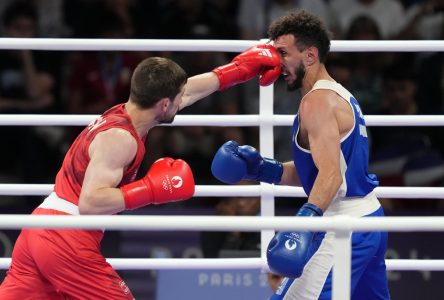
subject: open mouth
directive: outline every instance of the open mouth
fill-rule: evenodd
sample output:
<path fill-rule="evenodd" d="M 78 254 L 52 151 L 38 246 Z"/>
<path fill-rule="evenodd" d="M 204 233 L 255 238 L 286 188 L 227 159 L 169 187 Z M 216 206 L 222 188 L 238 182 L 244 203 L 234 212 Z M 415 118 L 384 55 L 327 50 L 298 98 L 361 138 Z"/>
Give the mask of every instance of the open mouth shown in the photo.
<path fill-rule="evenodd" d="M 284 78 L 287 78 L 289 75 L 289 73 L 287 69 L 283 66 L 282 65 L 282 69 L 281 73 Z"/>
<path fill-rule="evenodd" d="M 282 65 L 282 69 L 281 73 L 284 79 L 284 80 L 288 82 L 291 78 L 292 77 L 289 71 L 283 66 Z"/>

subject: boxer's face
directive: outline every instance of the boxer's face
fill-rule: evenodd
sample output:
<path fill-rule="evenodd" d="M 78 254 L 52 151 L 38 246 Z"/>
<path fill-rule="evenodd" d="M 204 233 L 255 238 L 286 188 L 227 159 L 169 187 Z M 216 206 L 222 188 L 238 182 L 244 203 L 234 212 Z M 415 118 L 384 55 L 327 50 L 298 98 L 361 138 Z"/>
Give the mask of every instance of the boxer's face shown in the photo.
<path fill-rule="evenodd" d="M 288 34 L 279 37 L 274 41 L 274 45 L 280 55 L 282 67 L 283 76 L 287 84 L 289 90 L 294 90 L 298 89 L 302 87 L 302 82 L 306 72 L 304 62 L 304 52 L 299 51 L 295 44 L 295 40 L 294 35 Z"/>
<path fill-rule="evenodd" d="M 169 105 L 163 117 L 160 122 L 161 123 L 166 124 L 170 124 L 173 122 L 176 115 L 179 109 L 185 89 L 185 85 L 184 85 L 181 90 L 172 101 L 170 101 Z"/>

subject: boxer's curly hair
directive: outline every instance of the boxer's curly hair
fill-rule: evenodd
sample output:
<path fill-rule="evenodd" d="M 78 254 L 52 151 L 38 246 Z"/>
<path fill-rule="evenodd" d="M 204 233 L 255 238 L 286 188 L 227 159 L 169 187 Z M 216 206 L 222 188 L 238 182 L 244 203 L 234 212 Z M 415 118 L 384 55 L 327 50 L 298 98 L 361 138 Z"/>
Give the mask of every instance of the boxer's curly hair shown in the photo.
<path fill-rule="evenodd" d="M 268 35 L 271 40 L 275 40 L 281 36 L 284 35 L 290 34 L 294 36 L 296 40 L 296 47 L 301 51 L 302 51 L 309 47 L 313 46 L 317 48 L 319 52 L 319 59 L 321 63 L 324 63 L 330 48 L 330 44 L 331 34 L 321 19 L 316 16 L 309 13 L 304 10 L 299 10 L 279 18 L 271 24 L 268 30 Z"/>
<path fill-rule="evenodd" d="M 177 64 L 170 59 L 159 57 L 151 57 L 142 61 L 136 68 L 133 73 L 131 80 L 130 99 L 140 107 L 144 109 L 153 107 L 161 98 L 169 98 L 172 102 L 186 82 L 188 77 L 187 73 Z"/>

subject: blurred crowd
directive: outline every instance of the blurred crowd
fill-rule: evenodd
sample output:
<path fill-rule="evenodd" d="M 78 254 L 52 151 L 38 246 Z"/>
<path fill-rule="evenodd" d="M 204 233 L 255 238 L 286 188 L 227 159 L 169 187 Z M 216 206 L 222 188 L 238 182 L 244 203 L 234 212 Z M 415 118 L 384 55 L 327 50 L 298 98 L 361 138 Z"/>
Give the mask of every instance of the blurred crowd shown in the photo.
<path fill-rule="evenodd" d="M 74 1 L 52 0 L 1 0 L 0 5 L 0 37 L 160 39 L 201 39 L 258 40 L 266 37 L 267 27 L 273 19 L 296 9 L 304 9 L 321 16 L 331 30 L 334 40 L 440 40 L 444 38 L 444 0 L 149 0 L 78 0 Z M 180 52 L 54 51 L 0 50 L 0 114 L 99 114 L 113 105 L 127 100 L 132 69 L 144 58 L 152 55 L 169 57 L 180 64 L 190 76 L 204 72 L 231 60 L 235 54 L 211 52 Z M 366 52 L 344 53 L 333 52 L 327 60 L 327 68 L 331 75 L 353 93 L 360 103 L 365 114 L 402 115 L 443 114 L 444 110 L 444 53 L 412 53 Z M 444 181 L 444 143 L 441 127 L 370 127 L 369 134 L 371 155 L 370 170 L 378 175 L 382 186 L 441 186 Z M 0 152 L 0 183 L 52 183 L 67 149 L 81 128 L 48 126 L 24 127 L 2 126 L 0 130 L 2 145 Z M 156 158 L 166 156 L 179 157 L 188 161 L 194 171 L 197 184 L 219 184 L 210 173 L 211 158 L 223 141 L 231 139 L 258 147 L 258 128 L 249 128 L 197 127 L 156 127 L 147 139 L 147 157 L 142 174 Z M 258 114 L 258 85 L 255 80 L 246 84 L 215 94 L 184 111 L 180 114 Z M 287 92 L 284 81 L 275 83 L 275 114 L 296 114 L 301 95 Z M 424 210 L 443 209 L 440 201 L 391 199 L 383 202 L 389 212 L 397 209 Z M 275 128 L 275 157 L 279 160 L 291 160 L 290 146 L 291 127 Z M 219 205 L 215 205 L 214 199 L 195 199 L 182 205 L 209 205 L 219 214 L 247 214 L 231 199 L 221 199 Z M 218 244 L 230 244 L 232 248 L 248 246 L 236 244 L 237 234 L 219 237 Z M 251 205 L 248 215 L 258 214 L 259 206 Z M 291 198 L 278 203 L 297 205 Z M 256 248 L 257 240 L 247 239 Z"/>

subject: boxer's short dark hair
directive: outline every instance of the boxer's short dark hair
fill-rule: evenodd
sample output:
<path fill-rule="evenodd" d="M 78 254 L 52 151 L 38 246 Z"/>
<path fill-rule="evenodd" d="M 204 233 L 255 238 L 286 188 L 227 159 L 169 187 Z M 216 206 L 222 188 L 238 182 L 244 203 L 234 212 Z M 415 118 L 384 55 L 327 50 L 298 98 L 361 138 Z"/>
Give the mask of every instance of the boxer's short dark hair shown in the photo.
<path fill-rule="evenodd" d="M 185 71 L 177 64 L 170 59 L 159 57 L 151 57 L 142 61 L 136 68 L 133 73 L 131 80 L 131 86 L 130 97 L 132 101 L 142 108 L 149 108 L 153 106 L 162 98 L 168 98 L 172 100 L 177 96 L 186 82 L 188 77 Z"/>
<path fill-rule="evenodd" d="M 293 35 L 296 40 L 296 47 L 301 51 L 313 46 L 317 48 L 319 52 L 319 59 L 321 63 L 325 62 L 328 53 L 330 49 L 330 44 L 331 34 L 322 20 L 318 17 L 303 10 L 299 10 L 279 18 L 271 24 L 268 30 L 268 35 L 271 40 L 275 40 L 281 36 L 289 34 Z"/>

